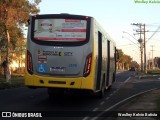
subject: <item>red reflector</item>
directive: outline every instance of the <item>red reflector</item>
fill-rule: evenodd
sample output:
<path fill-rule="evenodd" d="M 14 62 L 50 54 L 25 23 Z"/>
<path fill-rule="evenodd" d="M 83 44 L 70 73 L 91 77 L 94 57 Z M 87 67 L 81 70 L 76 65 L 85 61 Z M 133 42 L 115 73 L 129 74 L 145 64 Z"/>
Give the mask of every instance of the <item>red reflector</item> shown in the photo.
<path fill-rule="evenodd" d="M 89 65 L 91 62 L 91 55 L 88 60 Z"/>
<path fill-rule="evenodd" d="M 88 64 L 87 70 L 88 69 L 89 71 L 91 64 Z"/>
<path fill-rule="evenodd" d="M 90 17 L 87 16 L 84 18 L 88 19 Z"/>

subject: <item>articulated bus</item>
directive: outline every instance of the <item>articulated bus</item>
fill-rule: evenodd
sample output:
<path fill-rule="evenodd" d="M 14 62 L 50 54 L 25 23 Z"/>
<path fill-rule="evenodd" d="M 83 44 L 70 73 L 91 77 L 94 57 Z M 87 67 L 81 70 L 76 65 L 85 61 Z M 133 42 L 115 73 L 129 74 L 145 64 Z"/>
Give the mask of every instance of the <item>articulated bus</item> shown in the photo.
<path fill-rule="evenodd" d="M 84 90 L 89 91 L 98 96 L 103 97 L 105 90 L 110 88 L 115 80 L 116 70 L 116 48 L 115 43 L 109 35 L 104 30 L 93 17 L 88 16 L 65 14 L 46 14 L 40 15 L 31 16 L 28 21 L 28 32 L 27 45 L 26 58 L 25 81 L 25 85 L 31 88 L 45 87 L 48 88 L 48 92 L 49 96 L 57 93 L 61 93 L 67 90 Z"/>

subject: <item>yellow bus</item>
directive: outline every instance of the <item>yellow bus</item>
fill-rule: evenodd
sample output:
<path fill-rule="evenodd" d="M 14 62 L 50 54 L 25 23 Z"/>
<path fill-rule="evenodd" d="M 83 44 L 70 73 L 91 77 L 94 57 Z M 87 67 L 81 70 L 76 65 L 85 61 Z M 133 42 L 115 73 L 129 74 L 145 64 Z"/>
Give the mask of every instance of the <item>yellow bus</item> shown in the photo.
<path fill-rule="evenodd" d="M 40 15 L 30 16 L 28 22 L 29 24 L 28 28 L 27 45 L 26 58 L 25 81 L 25 85 L 31 88 L 45 87 L 48 88 L 48 92 L 49 96 L 53 96 L 55 94 L 59 94 L 65 91 L 70 90 L 85 90 L 90 91 L 100 97 L 103 97 L 106 89 L 110 88 L 115 80 L 116 70 L 116 48 L 115 43 L 109 35 L 98 23 L 93 17 L 80 15 L 62 14 L 46 14 Z"/>

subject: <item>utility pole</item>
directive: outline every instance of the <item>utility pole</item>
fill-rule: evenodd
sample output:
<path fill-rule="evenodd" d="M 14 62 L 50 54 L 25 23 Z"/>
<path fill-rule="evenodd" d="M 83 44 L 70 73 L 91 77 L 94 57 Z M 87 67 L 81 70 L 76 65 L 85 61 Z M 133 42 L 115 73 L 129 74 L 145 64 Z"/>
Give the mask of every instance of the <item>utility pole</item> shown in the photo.
<path fill-rule="evenodd" d="M 140 44 L 141 58 L 141 69 L 143 72 L 143 66 L 144 68 L 144 72 L 147 73 L 146 57 L 146 32 L 149 32 L 144 29 L 146 29 L 145 26 L 146 28 L 145 24 L 139 23 L 134 24 L 136 23 L 131 24 L 139 27 L 139 30 L 136 30 L 137 34 L 140 34 L 140 37 L 138 41 Z M 144 49 L 144 67 L 143 64 L 143 47 Z M 141 34 L 145 35 L 143 37 L 144 40 L 142 40 L 142 35 Z"/>
<path fill-rule="evenodd" d="M 151 45 L 152 49 L 151 48 L 152 54 L 152 69 L 154 69 L 154 65 L 153 52 L 154 51 L 153 48 L 155 46 Z"/>
<path fill-rule="evenodd" d="M 149 55 L 148 60 L 148 69 L 150 69 L 150 52 L 147 54 Z"/>
<path fill-rule="evenodd" d="M 147 69 L 146 60 L 146 37 L 145 36 L 146 36 L 145 32 L 146 34 L 145 28 L 145 24 L 143 25 L 144 29 L 144 68 L 145 73 L 147 73 Z"/>
<path fill-rule="evenodd" d="M 140 38 L 138 40 L 139 44 L 140 42 L 140 46 L 141 60 L 141 71 L 143 71 L 143 43 L 142 45 L 143 39 L 142 41 L 141 34 L 142 34 L 141 31 L 142 31 L 141 28 L 141 24 L 137 23 L 132 23 L 134 24 L 130 24 L 133 25 L 137 26 L 141 29 L 140 30 L 138 34 L 140 34 Z M 136 30 L 136 32 L 137 32 L 137 31 Z"/>

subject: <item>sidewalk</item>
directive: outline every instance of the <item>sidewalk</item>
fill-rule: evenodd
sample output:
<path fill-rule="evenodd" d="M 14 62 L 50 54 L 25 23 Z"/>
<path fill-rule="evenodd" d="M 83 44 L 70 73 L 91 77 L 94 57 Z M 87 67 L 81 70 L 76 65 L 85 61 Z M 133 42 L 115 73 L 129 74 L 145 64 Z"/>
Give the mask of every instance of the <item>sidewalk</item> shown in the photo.
<path fill-rule="evenodd" d="M 127 111 L 130 112 L 135 111 L 139 113 L 144 113 L 145 115 L 145 112 L 153 113 L 156 112 L 154 113 L 159 113 L 158 115 L 159 115 L 158 117 L 132 117 L 134 116 L 130 117 L 117 117 L 117 119 L 115 120 L 160 120 L 160 95 L 160 89 L 155 89 L 157 90 L 153 90 L 149 92 L 143 94 L 128 102 L 121 106 L 117 111 L 122 111 L 127 113 Z"/>

